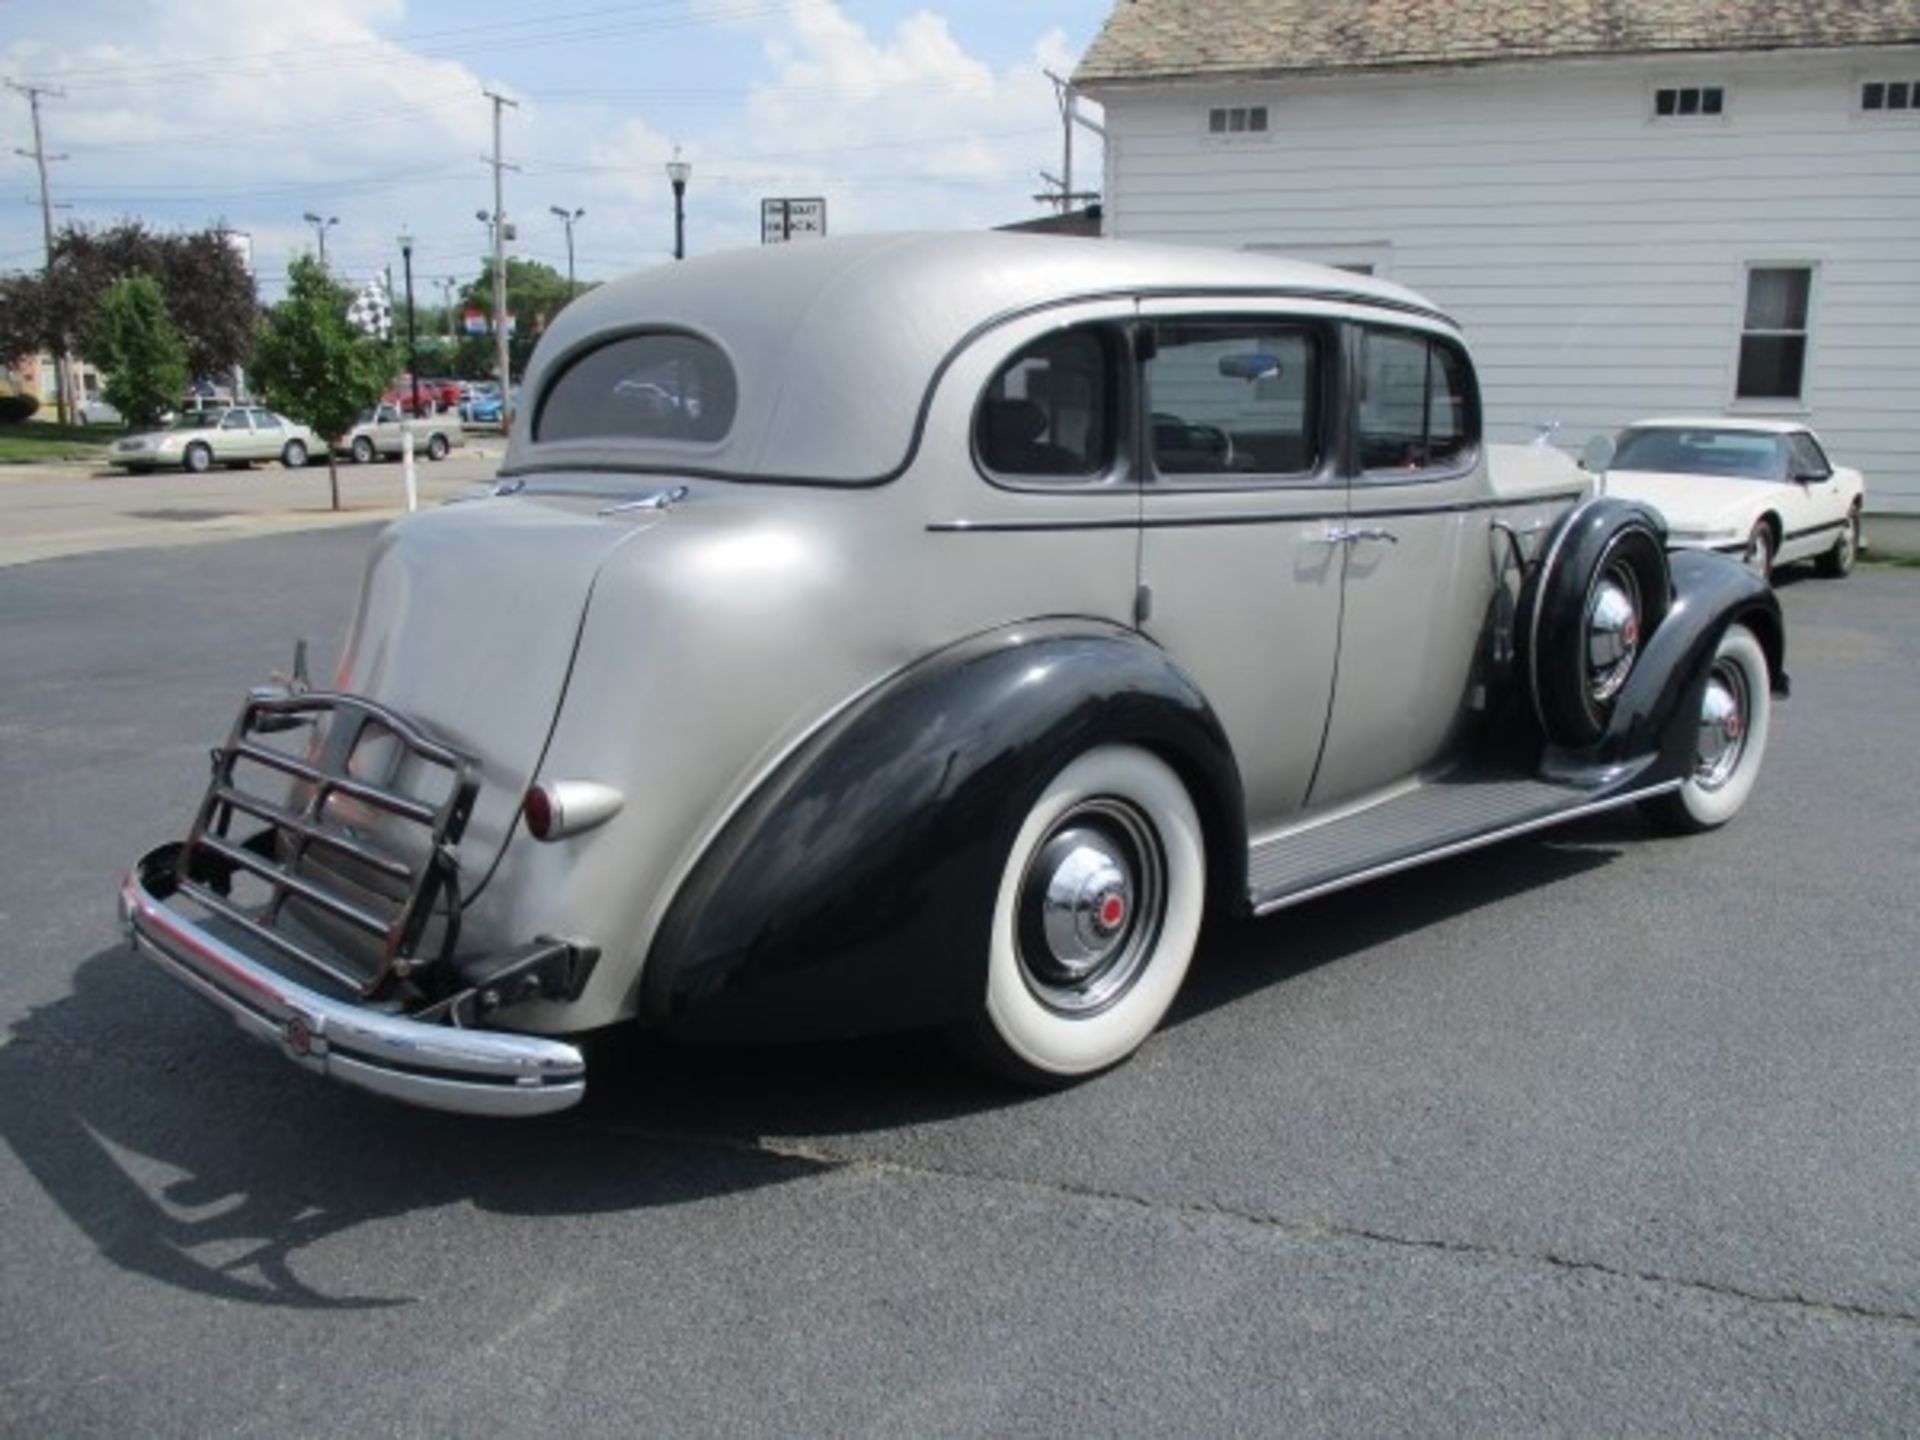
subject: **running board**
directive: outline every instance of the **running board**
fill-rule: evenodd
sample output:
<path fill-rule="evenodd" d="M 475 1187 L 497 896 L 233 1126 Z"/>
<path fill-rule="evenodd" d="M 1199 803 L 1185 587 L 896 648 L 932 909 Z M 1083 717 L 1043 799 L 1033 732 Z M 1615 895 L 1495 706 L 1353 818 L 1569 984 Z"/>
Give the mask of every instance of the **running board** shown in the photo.
<path fill-rule="evenodd" d="M 1362 809 L 1307 822 L 1255 844 L 1249 854 L 1249 904 L 1260 915 L 1412 867 L 1671 792 L 1684 783 L 1678 779 L 1622 792 L 1602 792 L 1529 778 L 1498 778 L 1429 780 Z"/>

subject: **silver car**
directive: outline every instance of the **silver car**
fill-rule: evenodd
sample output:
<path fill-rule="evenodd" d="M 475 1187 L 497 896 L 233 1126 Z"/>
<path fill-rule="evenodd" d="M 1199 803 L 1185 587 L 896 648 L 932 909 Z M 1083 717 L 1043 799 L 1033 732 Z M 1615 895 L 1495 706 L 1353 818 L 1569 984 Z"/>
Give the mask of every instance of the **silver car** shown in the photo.
<path fill-rule="evenodd" d="M 107 463 L 137 473 L 173 467 L 202 474 L 217 464 L 239 469 L 256 462 L 278 460 L 288 468 L 301 468 L 315 452 L 325 455 L 323 444 L 310 428 L 259 406 L 218 406 L 181 413 L 165 429 L 139 433 L 116 440 L 107 452 Z"/>
<path fill-rule="evenodd" d="M 587 1083 L 577 1034 L 617 1023 L 699 1035 L 841 1036 L 907 1026 L 943 1030 L 995 1071 L 1041 1086 L 1090 1076 L 1127 1058 L 1156 1028 L 1180 988 L 1208 908 L 1261 915 L 1407 866 L 1622 805 L 1683 831 L 1731 820 L 1755 785 L 1783 672 L 1784 625 L 1770 589 L 1723 556 L 1669 551 L 1656 514 L 1607 496 L 1553 450 L 1487 446 L 1472 359 L 1455 324 L 1416 294 L 1379 280 L 1247 254 L 995 235 L 872 237 L 716 255 L 606 285 L 561 311 L 540 342 L 498 482 L 485 497 L 399 522 L 375 544 L 333 688 L 265 687 L 242 706 L 186 837 L 140 860 L 120 898 L 137 949 L 299 1063 L 340 1080 L 432 1107 L 497 1114 L 544 1113 L 576 1102 Z"/>

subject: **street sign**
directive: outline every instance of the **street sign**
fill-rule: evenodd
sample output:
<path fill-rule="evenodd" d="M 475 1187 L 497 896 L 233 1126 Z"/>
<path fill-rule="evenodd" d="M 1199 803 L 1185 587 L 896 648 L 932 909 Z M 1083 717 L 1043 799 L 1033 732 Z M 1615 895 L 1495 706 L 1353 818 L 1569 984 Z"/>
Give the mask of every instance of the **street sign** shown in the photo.
<path fill-rule="evenodd" d="M 799 239 L 822 238 L 827 232 L 826 202 L 823 197 L 807 198 L 771 198 L 762 200 L 763 244 L 777 244 Z"/>

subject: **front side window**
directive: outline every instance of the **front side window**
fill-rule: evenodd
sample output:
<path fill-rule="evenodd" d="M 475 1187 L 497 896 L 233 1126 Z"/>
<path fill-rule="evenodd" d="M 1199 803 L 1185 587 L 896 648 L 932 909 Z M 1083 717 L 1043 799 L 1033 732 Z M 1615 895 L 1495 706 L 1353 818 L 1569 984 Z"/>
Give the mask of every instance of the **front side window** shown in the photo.
<path fill-rule="evenodd" d="M 1407 332 L 1369 329 L 1363 333 L 1358 425 L 1361 469 L 1370 472 L 1400 472 L 1453 468 L 1468 459 L 1478 439 L 1477 403 L 1466 358 L 1452 346 L 1431 336 Z"/>
<path fill-rule="evenodd" d="M 737 405 L 737 384 L 732 366 L 718 346 L 697 336 L 675 332 L 655 332 L 621 337 L 591 350 L 570 363 L 547 388 L 535 419 L 533 439 L 540 443 L 599 439 L 715 442 L 728 435 Z"/>
<path fill-rule="evenodd" d="M 247 413 L 242 410 L 234 410 L 226 413 L 221 422 L 221 428 L 228 430 L 245 430 L 250 428 Z"/>
<path fill-rule="evenodd" d="M 1163 323 L 1156 328 L 1153 358 L 1146 365 L 1146 384 L 1151 408 L 1149 432 L 1154 472 L 1162 476 L 1224 475 L 1246 477 L 1298 476 L 1318 470 L 1322 453 L 1321 404 L 1324 343 L 1321 331 L 1309 326 L 1254 319 Z"/>
<path fill-rule="evenodd" d="M 1808 338 L 1812 269 L 1807 266 L 1756 266 L 1749 269 L 1735 392 L 1736 400 L 1797 400 L 1803 397 Z"/>
<path fill-rule="evenodd" d="M 974 444 L 982 466 L 995 475 L 1071 482 L 1100 480 L 1112 472 L 1118 449 L 1121 336 L 1109 327 L 1084 327 L 1049 334 L 1023 348 L 997 372 L 980 399 L 974 419 Z"/>

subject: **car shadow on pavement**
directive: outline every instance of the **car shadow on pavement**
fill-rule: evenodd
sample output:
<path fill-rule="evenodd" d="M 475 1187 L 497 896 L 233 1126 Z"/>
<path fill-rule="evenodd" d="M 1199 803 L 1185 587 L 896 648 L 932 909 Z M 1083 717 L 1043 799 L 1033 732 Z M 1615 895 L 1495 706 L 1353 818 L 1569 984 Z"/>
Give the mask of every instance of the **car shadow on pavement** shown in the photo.
<path fill-rule="evenodd" d="M 673 1206 L 818 1176 L 840 1163 L 780 1138 L 872 1132 L 1037 1102 L 1037 1096 L 979 1076 L 925 1034 L 802 1046 L 681 1046 L 632 1032 L 590 1038 L 592 1086 L 580 1109 L 541 1121 L 490 1121 L 410 1109 L 295 1071 L 267 1047 L 254 1044 L 118 946 L 81 963 L 72 992 L 18 1020 L 0 1051 L 0 1135 L 63 1214 L 115 1265 L 161 1282 L 228 1301 L 283 1307 L 364 1308 L 411 1304 L 408 1294 L 363 1294 L 315 1280 L 314 1247 L 356 1228 L 464 1203 L 490 1213 L 539 1219 Z M 1170 1026 L 1302 973 L 1527 889 L 1554 884 L 1608 862 L 1634 823 L 1600 821 L 1569 831 L 1557 842 L 1521 841 L 1496 850 L 1497 864 L 1451 861 L 1265 919 L 1212 925 Z"/>

